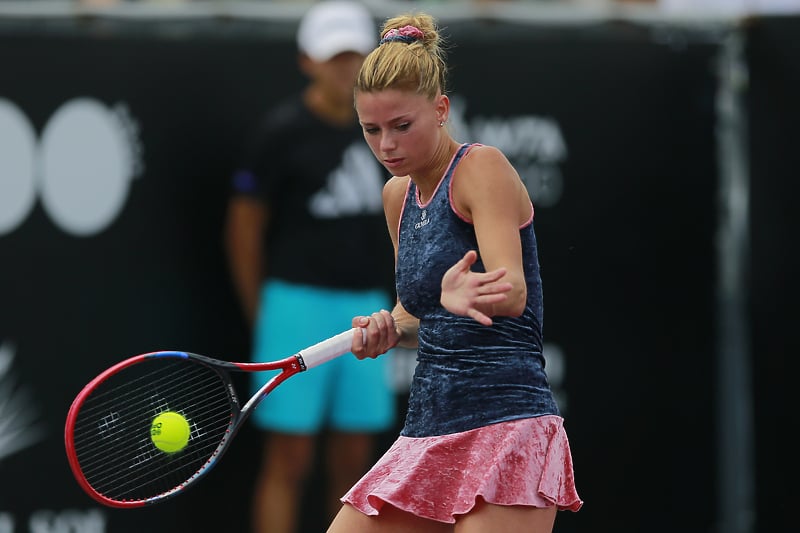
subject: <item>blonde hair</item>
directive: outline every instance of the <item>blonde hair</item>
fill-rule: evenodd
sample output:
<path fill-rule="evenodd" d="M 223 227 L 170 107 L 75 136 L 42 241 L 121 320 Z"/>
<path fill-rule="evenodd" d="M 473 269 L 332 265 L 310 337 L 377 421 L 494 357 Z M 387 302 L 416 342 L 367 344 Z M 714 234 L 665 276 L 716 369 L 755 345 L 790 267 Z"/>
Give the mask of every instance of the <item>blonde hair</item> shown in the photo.
<path fill-rule="evenodd" d="M 408 26 L 418 29 L 423 33 L 421 38 L 410 40 L 394 40 L 384 41 L 368 55 L 362 65 L 355 84 L 355 92 L 373 92 L 389 89 L 396 89 L 412 91 L 432 99 L 439 94 L 445 94 L 447 71 L 443 42 L 433 16 L 423 13 L 401 15 L 388 19 L 381 30 L 381 38 L 391 30 L 399 30 Z"/>

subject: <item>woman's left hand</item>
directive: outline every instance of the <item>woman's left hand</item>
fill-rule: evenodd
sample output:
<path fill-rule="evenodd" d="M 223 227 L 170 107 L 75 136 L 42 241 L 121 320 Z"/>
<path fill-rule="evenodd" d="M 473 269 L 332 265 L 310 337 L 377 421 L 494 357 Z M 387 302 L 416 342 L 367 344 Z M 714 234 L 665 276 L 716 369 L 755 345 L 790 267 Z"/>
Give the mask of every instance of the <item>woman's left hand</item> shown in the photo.
<path fill-rule="evenodd" d="M 442 290 L 440 302 L 448 311 L 457 315 L 471 317 L 480 323 L 488 326 L 492 325 L 492 306 L 505 300 L 509 291 L 513 288 L 511 283 L 498 281 L 506 274 L 506 268 L 500 268 L 484 273 L 474 272 L 469 269 L 477 260 L 477 251 L 470 250 L 444 274 L 441 285 Z"/>

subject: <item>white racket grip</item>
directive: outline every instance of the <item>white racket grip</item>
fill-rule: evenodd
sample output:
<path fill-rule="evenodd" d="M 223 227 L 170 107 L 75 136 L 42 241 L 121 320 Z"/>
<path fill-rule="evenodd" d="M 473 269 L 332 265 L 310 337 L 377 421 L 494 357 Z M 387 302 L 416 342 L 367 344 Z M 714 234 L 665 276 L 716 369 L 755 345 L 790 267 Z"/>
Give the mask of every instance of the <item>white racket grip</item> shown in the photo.
<path fill-rule="evenodd" d="M 366 331 L 362 328 L 353 328 L 335 336 L 322 341 L 299 352 L 307 369 L 318 366 L 351 351 L 353 336 L 356 331 L 360 330 L 362 334 L 363 338 L 366 342 Z"/>

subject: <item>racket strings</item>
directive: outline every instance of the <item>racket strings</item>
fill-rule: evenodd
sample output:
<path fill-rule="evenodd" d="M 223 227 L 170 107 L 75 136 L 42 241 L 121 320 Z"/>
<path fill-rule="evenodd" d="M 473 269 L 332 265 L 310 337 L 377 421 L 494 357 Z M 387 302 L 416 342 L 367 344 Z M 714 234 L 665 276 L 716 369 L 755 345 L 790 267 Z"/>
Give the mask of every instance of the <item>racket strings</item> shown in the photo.
<path fill-rule="evenodd" d="M 84 400 L 75 422 L 74 433 L 74 447 L 82 473 L 93 490 L 107 498 L 118 501 L 147 500 L 175 490 L 197 476 L 215 455 L 221 443 L 228 437 L 234 414 L 229 382 L 218 371 L 189 359 L 177 358 L 154 358 L 128 367 L 99 384 Z M 176 411 L 187 419 L 190 429 L 189 443 L 182 451 L 168 454 L 155 447 L 150 434 L 153 417 L 165 411 Z"/>
<path fill-rule="evenodd" d="M 114 470 L 114 466 L 106 461 L 106 454 L 124 454 L 132 457 L 133 464 L 140 463 L 145 464 L 152 459 L 152 455 L 163 456 L 164 452 L 157 449 L 149 439 L 149 432 L 147 437 L 132 443 L 125 443 L 124 437 L 112 440 L 107 447 L 87 448 L 84 454 L 80 455 L 82 470 L 88 480 L 94 480 L 93 484 L 98 491 L 111 496 L 113 492 L 122 493 L 135 490 L 140 484 L 139 472 L 129 468 L 123 476 Z M 193 463 L 195 459 L 202 460 L 212 454 L 219 443 L 217 438 L 202 440 L 202 432 L 198 430 L 196 423 L 190 422 L 190 440 L 193 444 L 190 455 L 181 457 L 186 465 Z M 186 480 L 186 473 L 182 473 L 176 478 L 166 469 L 159 475 L 148 474 L 148 481 L 152 486 L 160 482 L 171 488 Z M 230 410 L 226 404 L 220 404 L 217 411 L 208 410 L 206 414 L 212 419 L 219 420 L 221 425 L 216 429 L 225 429 L 230 419 Z M 197 402 L 184 406 L 182 412 L 194 412 Z M 157 414 L 170 409 L 167 404 L 154 409 L 153 413 Z M 151 417 L 135 424 L 139 426 L 147 425 L 148 431 Z M 134 454 L 131 445 L 137 446 Z M 116 490 L 109 487 L 117 486 Z M 216 433 L 212 427 L 212 434 Z M 198 392 L 203 393 L 202 388 Z"/>

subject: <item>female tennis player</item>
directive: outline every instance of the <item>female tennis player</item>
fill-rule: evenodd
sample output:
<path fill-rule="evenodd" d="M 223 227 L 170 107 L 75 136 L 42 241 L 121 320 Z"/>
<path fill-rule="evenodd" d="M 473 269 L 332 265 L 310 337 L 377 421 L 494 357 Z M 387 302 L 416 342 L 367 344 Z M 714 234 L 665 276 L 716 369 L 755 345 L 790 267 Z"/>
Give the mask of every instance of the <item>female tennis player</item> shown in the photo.
<path fill-rule="evenodd" d="M 552 532 L 558 510 L 578 511 L 583 503 L 576 491 L 571 453 L 562 418 L 547 381 L 542 353 L 542 291 L 533 221 L 533 206 L 524 184 L 505 156 L 494 147 L 456 142 L 445 127 L 450 109 L 445 83 L 447 69 L 437 22 L 427 13 L 390 18 L 383 27 L 380 44 L 366 57 L 355 86 L 355 104 L 364 135 L 374 155 L 394 176 L 383 189 L 384 209 L 395 252 L 398 301 L 391 312 L 385 310 L 353 318 L 353 326 L 367 329 L 366 342 L 355 336 L 352 349 L 357 358 L 376 357 L 397 345 L 417 348 L 418 356 L 405 423 L 399 437 L 379 461 L 342 499 L 344 505 L 332 523 L 329 533 L 370 532 Z"/>

